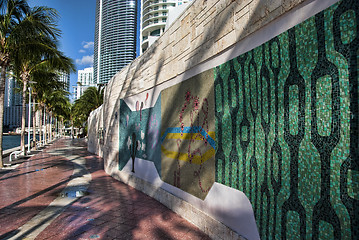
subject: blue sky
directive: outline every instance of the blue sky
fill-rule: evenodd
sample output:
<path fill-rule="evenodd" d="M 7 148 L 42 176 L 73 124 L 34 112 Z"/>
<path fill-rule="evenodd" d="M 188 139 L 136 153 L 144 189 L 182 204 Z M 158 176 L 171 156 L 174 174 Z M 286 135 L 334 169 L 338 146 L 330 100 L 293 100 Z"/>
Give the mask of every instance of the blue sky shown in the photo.
<path fill-rule="evenodd" d="M 78 71 L 79 70 L 93 66 L 93 48 L 95 25 L 95 16 L 96 0 L 29 0 L 29 6 L 46 6 L 57 9 L 59 16 L 59 23 L 58 21 L 59 28 L 62 32 L 62 36 L 60 40 L 60 49 L 64 52 L 66 56 L 72 58 L 75 62 Z M 70 75 L 70 93 L 74 92 L 72 86 L 76 85 L 77 79 L 77 72 Z"/>

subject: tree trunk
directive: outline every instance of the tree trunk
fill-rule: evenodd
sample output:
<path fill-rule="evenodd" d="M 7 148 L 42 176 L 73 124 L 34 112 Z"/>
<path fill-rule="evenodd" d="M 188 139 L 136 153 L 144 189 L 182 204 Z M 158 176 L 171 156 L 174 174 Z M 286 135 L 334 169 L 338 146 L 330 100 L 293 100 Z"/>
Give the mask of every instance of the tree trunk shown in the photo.
<path fill-rule="evenodd" d="M 44 106 L 44 127 L 45 125 L 44 130 L 44 145 L 48 144 L 47 143 L 47 117 L 46 110 L 46 106 Z"/>
<path fill-rule="evenodd" d="M 71 120 L 71 138 L 74 139 L 74 133 L 73 120 Z"/>
<path fill-rule="evenodd" d="M 63 135 L 63 124 L 64 126 L 63 122 L 63 118 L 61 118 L 60 125 L 60 137 L 64 136 Z"/>
<path fill-rule="evenodd" d="M 21 127 L 21 151 L 23 151 L 24 155 L 26 155 L 25 146 L 25 132 L 26 110 L 26 95 L 27 85 L 27 81 L 23 79 L 23 83 L 22 98 L 22 110 Z"/>
<path fill-rule="evenodd" d="M 33 116 L 32 114 L 33 122 L 33 137 L 34 147 L 35 151 L 37 149 L 36 142 L 37 142 L 36 139 L 36 115 L 35 100 L 35 95 L 33 98 Z"/>
<path fill-rule="evenodd" d="M 58 135 L 60 139 L 62 137 L 61 124 L 61 120 L 62 122 L 61 118 L 59 119 L 58 120 L 58 124 L 57 122 L 58 126 Z"/>
<path fill-rule="evenodd" d="M 2 66 L 1 68 L 0 85 L 0 168 L 3 168 L 3 157 L 2 159 L 3 149 L 2 145 L 3 141 L 2 139 L 3 135 L 3 127 L 4 109 L 4 102 L 5 88 L 6 72 L 6 68 Z"/>
<path fill-rule="evenodd" d="M 50 113 L 50 117 L 49 130 L 49 137 L 50 143 L 52 140 L 52 132 L 53 122 L 53 118 L 52 113 Z"/>
<path fill-rule="evenodd" d="M 40 106 L 39 111 L 39 141 L 42 147 L 42 109 Z"/>

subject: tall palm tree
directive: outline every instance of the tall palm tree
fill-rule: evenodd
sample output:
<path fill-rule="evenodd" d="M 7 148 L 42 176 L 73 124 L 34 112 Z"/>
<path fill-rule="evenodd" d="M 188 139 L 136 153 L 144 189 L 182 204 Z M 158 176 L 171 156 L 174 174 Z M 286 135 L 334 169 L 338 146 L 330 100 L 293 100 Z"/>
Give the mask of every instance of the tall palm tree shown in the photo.
<path fill-rule="evenodd" d="M 53 91 L 49 98 L 47 102 L 48 103 L 47 105 L 49 110 L 56 119 L 60 119 L 62 122 L 65 118 L 69 118 L 70 111 L 71 105 L 70 101 L 68 97 L 69 93 L 67 91 L 61 90 L 55 90 L 57 91 Z"/>
<path fill-rule="evenodd" d="M 82 128 L 87 122 L 87 120 L 91 112 L 103 104 L 103 94 L 104 88 L 100 85 L 99 84 L 98 88 L 94 87 L 88 87 L 80 98 L 76 100 L 72 108 L 71 112 L 73 124 L 75 127 L 79 127 Z"/>
<path fill-rule="evenodd" d="M 16 55 L 18 49 L 25 47 L 30 43 L 35 44 L 33 37 L 46 36 L 50 38 L 57 39 L 60 33 L 52 20 L 57 15 L 55 11 L 45 7 L 38 7 L 37 9 L 31 10 L 26 0 L 0 0 L 0 65 L 1 69 L 0 80 L 0 167 L 3 167 L 2 152 L 3 120 L 4 108 L 3 109 L 6 73 L 11 65 L 14 55 Z"/>
<path fill-rule="evenodd" d="M 22 114 L 21 135 L 21 148 L 24 153 L 26 153 L 25 148 L 25 130 L 26 98 L 27 86 L 30 80 L 31 74 L 38 69 L 46 69 L 52 71 L 74 71 L 74 65 L 72 60 L 64 56 L 62 52 L 59 51 L 57 46 L 56 33 L 52 34 L 44 35 L 39 32 L 29 37 L 29 40 L 26 45 L 19 47 L 15 53 L 13 59 L 14 70 L 17 74 L 18 80 L 22 82 L 23 86 Z M 40 23 L 50 28 L 49 31 L 53 31 L 60 32 L 55 26 L 57 13 L 54 9 L 43 7 L 35 7 L 28 12 L 27 18 L 31 20 L 36 19 Z"/>
<path fill-rule="evenodd" d="M 51 106 L 50 102 L 55 101 L 53 95 L 58 94 L 67 96 L 68 94 L 65 90 L 65 84 L 58 81 L 58 72 L 53 69 L 47 68 L 50 65 L 45 65 L 41 68 L 37 68 L 31 75 L 31 79 L 37 82 L 37 83 L 33 85 L 33 93 L 36 98 L 36 102 L 38 103 L 37 108 L 39 111 L 39 116 L 41 120 L 44 119 L 42 115 L 47 106 Z M 42 142 L 42 134 L 40 133 L 39 137 L 39 141 Z M 42 129 L 41 122 L 43 121 L 40 121 L 40 129 Z M 63 114 L 65 118 L 67 114 Z M 56 105 L 53 102 L 52 105 Z"/>
<path fill-rule="evenodd" d="M 21 132 L 21 148 L 24 152 L 25 146 L 25 128 L 26 100 L 27 86 L 31 78 L 31 74 L 38 69 L 45 70 L 52 72 L 67 71 L 65 72 L 74 71 L 74 65 L 71 59 L 64 56 L 62 52 L 58 51 L 56 44 L 51 41 L 44 41 L 41 45 L 35 48 L 31 47 L 29 43 L 30 49 L 25 48 L 23 53 L 20 49 L 15 57 L 14 66 L 14 71 L 18 72 L 19 79 L 23 85 L 22 117 Z M 55 86 L 47 86 L 50 90 Z M 56 81 L 58 81 L 58 74 L 54 74 L 56 75 Z"/>

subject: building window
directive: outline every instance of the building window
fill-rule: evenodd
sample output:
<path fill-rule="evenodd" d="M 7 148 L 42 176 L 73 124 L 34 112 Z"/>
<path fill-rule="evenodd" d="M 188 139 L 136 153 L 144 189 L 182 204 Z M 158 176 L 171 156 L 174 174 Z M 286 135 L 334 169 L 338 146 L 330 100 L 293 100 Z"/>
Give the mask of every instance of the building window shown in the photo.
<path fill-rule="evenodd" d="M 150 36 L 160 36 L 160 29 L 159 29 L 152 31 L 150 34 Z"/>
<path fill-rule="evenodd" d="M 162 18 L 162 22 L 166 22 L 166 18 Z"/>
<path fill-rule="evenodd" d="M 155 13 L 154 16 L 156 17 L 160 14 L 157 13 Z"/>
<path fill-rule="evenodd" d="M 167 9 L 167 5 L 163 5 L 163 9 Z"/>
<path fill-rule="evenodd" d="M 167 16 L 167 13 L 166 12 L 162 12 L 163 17 L 164 16 Z"/>
<path fill-rule="evenodd" d="M 157 6 L 153 8 L 155 9 L 153 10 L 158 10 L 160 8 Z"/>
<path fill-rule="evenodd" d="M 155 24 L 158 23 L 158 19 L 155 19 L 154 22 Z"/>

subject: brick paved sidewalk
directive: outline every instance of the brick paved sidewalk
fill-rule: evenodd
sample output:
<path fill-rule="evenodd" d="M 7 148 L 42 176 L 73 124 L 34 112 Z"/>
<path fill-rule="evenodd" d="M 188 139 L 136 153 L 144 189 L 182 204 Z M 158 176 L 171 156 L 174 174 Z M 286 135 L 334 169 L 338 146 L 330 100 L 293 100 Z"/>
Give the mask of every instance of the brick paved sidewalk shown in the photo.
<path fill-rule="evenodd" d="M 102 159 L 87 152 L 85 143 L 81 140 L 60 139 L 42 153 L 35 155 L 12 172 L 0 177 L 0 239 L 21 239 L 168 239 L 210 239 L 203 232 L 155 200 L 131 187 L 113 179 L 104 172 Z M 86 173 L 92 177 L 85 191 L 89 194 L 79 198 L 72 198 L 72 202 L 64 207 L 60 204 L 50 205 L 58 213 L 50 215 L 55 217 L 45 217 L 44 210 L 52 211 L 48 204 L 59 199 L 59 194 L 74 181 L 86 174 L 84 169 L 74 175 L 74 170 L 79 169 L 78 159 L 85 159 Z"/>

